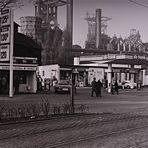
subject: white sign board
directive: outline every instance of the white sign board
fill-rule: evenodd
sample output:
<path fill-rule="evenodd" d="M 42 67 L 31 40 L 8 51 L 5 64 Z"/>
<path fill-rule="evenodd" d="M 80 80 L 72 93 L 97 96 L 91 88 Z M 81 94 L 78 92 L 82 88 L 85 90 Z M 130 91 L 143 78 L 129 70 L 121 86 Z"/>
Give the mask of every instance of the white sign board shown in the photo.
<path fill-rule="evenodd" d="M 1 28 L 0 39 L 0 43 L 3 44 L 10 43 L 10 26 L 4 26 L 2 27 Z"/>
<path fill-rule="evenodd" d="M 10 46 L 8 45 L 0 45 L 0 61 L 9 61 L 9 54 Z"/>
<path fill-rule="evenodd" d="M 0 61 L 9 61 L 10 59 L 10 42 L 11 36 L 10 38 L 11 32 L 10 34 L 11 30 L 11 9 L 9 8 L 3 8 L 5 9 L 1 9 L 0 14 L 0 27 L 1 25 L 0 34 Z"/>
<path fill-rule="evenodd" d="M 10 25 L 10 9 L 8 8 L 4 8 L 6 9 L 2 9 L 1 12 L 1 17 L 0 15 L 1 19 L 1 26 L 5 26 Z"/>

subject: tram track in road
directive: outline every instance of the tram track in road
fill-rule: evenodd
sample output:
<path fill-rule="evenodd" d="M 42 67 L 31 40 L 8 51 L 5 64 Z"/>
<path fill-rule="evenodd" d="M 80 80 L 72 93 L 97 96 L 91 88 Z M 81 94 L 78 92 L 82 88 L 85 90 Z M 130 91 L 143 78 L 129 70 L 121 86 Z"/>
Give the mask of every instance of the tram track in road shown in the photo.
<path fill-rule="evenodd" d="M 133 128 L 121 130 L 117 130 L 116 132 L 107 133 L 99 134 L 95 134 L 91 135 L 81 138 L 77 138 L 77 137 L 69 139 L 67 139 L 67 140 L 63 142 L 63 141 L 58 143 L 52 144 L 47 146 L 47 148 L 65 148 L 63 147 L 68 145 L 75 144 L 82 142 L 98 139 L 101 138 L 99 139 L 104 138 L 108 138 L 109 136 L 113 136 L 118 134 L 122 134 L 125 133 L 130 132 L 141 129 L 146 128 L 148 127 L 148 125 L 147 125 L 145 126 L 144 126 Z M 137 143 L 140 145 L 138 146 L 141 146 L 146 143 L 148 144 L 148 140 L 146 141 L 141 142 Z M 123 147 L 121 148 L 138 148 L 134 145 L 137 145 L 135 143 L 133 146 Z M 144 147 L 139 147 L 142 148 Z"/>
<path fill-rule="evenodd" d="M 53 147 L 62 147 L 62 146 L 83 141 L 90 140 L 98 138 L 110 136 L 124 132 L 128 132 L 142 128 L 148 127 L 148 115 L 139 113 L 141 114 L 135 113 L 137 114 L 116 114 L 100 115 L 82 116 L 78 118 L 77 117 L 77 121 L 75 121 L 76 117 L 72 117 L 70 122 L 68 118 L 63 119 L 59 120 L 57 119 L 53 121 L 39 121 L 39 123 L 35 122 L 19 124 L 13 125 L 11 128 L 11 125 L 8 131 L 7 131 L 0 127 L 0 141 L 3 142 L 3 140 L 9 141 L 10 140 L 17 138 L 27 138 L 36 137 L 44 135 L 50 136 L 51 140 L 48 140 L 49 144 L 45 142 L 45 146 L 43 143 L 43 148 L 47 145 L 48 148 Z M 75 131 L 76 135 L 71 133 L 71 131 Z M 65 135 L 64 138 L 62 134 L 58 134 L 62 132 Z M 3 135 L 2 135 L 4 131 L 8 132 Z M 64 122 L 69 122 L 68 124 L 64 124 Z M 32 127 L 34 123 L 36 126 Z M 63 122 L 63 126 L 60 125 Z M 56 137 L 55 139 L 52 137 Z M 57 125 L 54 124 L 56 123 Z"/>
<path fill-rule="evenodd" d="M 121 147 L 124 148 L 147 148 L 148 146 L 148 139 L 146 140 L 142 140 L 135 143 L 137 144 L 133 144 L 129 146 Z"/>
<path fill-rule="evenodd" d="M 81 115 L 77 121 L 73 121 L 75 120 L 74 116 L 70 122 L 68 118 L 63 119 L 63 121 L 56 119 L 55 118 L 52 124 L 50 119 L 48 123 L 48 120 L 36 121 L 29 122 L 25 123 L 13 123 L 11 127 L 11 124 L 9 124 L 10 127 L 3 125 L 0 126 L 0 140 L 9 139 L 17 137 L 30 135 L 43 133 L 54 132 L 61 130 L 65 130 L 73 128 L 78 128 L 78 129 L 87 127 L 91 126 L 100 125 L 105 125 L 118 122 L 134 120 L 140 120 L 147 119 L 148 117 L 148 115 L 144 115 L 124 114 L 112 114 L 108 115 L 91 115 L 93 116 L 88 115 L 87 117 Z M 65 123 L 66 121 L 70 123 L 66 124 Z M 60 122 L 61 123 L 58 123 L 56 122 Z M 6 127 L 7 129 L 7 130 L 5 129 Z M 43 123 L 46 122 L 45 124 Z M 35 125 L 34 127 L 32 126 Z M 8 134 L 11 133 L 10 135 Z M 54 124 L 56 123 L 56 125 Z M 27 130 L 26 128 L 27 126 Z"/>

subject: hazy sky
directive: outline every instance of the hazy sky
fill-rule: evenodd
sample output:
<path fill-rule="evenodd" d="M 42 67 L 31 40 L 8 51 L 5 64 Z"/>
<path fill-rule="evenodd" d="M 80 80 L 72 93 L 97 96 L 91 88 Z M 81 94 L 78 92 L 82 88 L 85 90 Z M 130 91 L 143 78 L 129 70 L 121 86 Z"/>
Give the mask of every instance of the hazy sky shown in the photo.
<path fill-rule="evenodd" d="M 87 37 L 88 27 L 87 23 L 84 19 L 86 16 L 86 12 L 93 13 L 95 13 L 96 8 L 97 9 L 102 9 L 102 15 L 105 16 L 112 18 L 112 20 L 108 21 L 108 23 L 107 34 L 112 37 L 116 33 L 117 37 L 121 36 L 124 38 L 128 36 L 129 36 L 130 30 L 131 29 L 135 29 L 140 31 L 141 37 L 143 41 L 144 42 L 148 42 L 148 8 L 138 5 L 127 0 L 72 0 L 74 1 L 73 16 L 74 16 L 73 21 L 73 44 L 80 44 L 83 48 Z M 19 18 L 23 16 L 33 16 L 34 14 L 34 9 L 33 5 L 30 3 L 25 6 L 16 10 L 15 11 L 15 19 L 19 24 Z M 60 24 L 60 28 L 64 29 L 66 22 L 66 11 L 65 6 L 61 6 L 58 10 L 58 23 Z M 138 3 L 139 3 L 148 7 L 148 1 L 146 0 L 133 0 Z"/>

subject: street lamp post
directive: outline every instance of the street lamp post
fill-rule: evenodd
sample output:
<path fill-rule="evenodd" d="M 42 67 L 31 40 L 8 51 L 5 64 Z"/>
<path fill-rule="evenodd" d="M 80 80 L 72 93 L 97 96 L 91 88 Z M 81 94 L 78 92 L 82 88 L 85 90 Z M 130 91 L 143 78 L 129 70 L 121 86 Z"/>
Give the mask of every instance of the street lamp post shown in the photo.
<path fill-rule="evenodd" d="M 75 83 L 75 76 L 78 72 L 77 69 L 73 68 L 72 67 L 71 80 L 72 84 L 71 85 L 71 101 L 72 113 L 76 112 L 75 111 L 74 98 L 74 94 L 76 93 L 76 89 L 75 86 L 76 88 Z"/>
<path fill-rule="evenodd" d="M 72 68 L 71 79 L 71 92 L 70 90 L 71 94 L 70 92 L 71 98 L 71 108 L 72 108 L 71 112 L 74 113 L 74 109 L 75 111 L 74 106 L 74 77 L 73 70 Z"/>

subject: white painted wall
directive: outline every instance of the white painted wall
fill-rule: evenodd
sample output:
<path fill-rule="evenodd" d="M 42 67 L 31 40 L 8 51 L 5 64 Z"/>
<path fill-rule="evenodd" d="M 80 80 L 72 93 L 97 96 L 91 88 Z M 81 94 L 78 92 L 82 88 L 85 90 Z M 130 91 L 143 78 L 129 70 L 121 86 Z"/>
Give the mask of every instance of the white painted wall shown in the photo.
<path fill-rule="evenodd" d="M 58 81 L 60 78 L 60 66 L 57 64 L 53 64 L 55 65 L 48 65 L 40 66 L 38 67 L 39 73 L 39 74 L 43 80 L 48 78 L 51 79 L 55 76 L 57 79 Z"/>
<path fill-rule="evenodd" d="M 100 80 L 104 79 L 104 69 L 102 68 L 89 68 L 88 73 L 88 83 L 91 84 L 91 81 L 92 83 L 94 76 L 96 79 L 96 81 L 100 79 Z"/>

